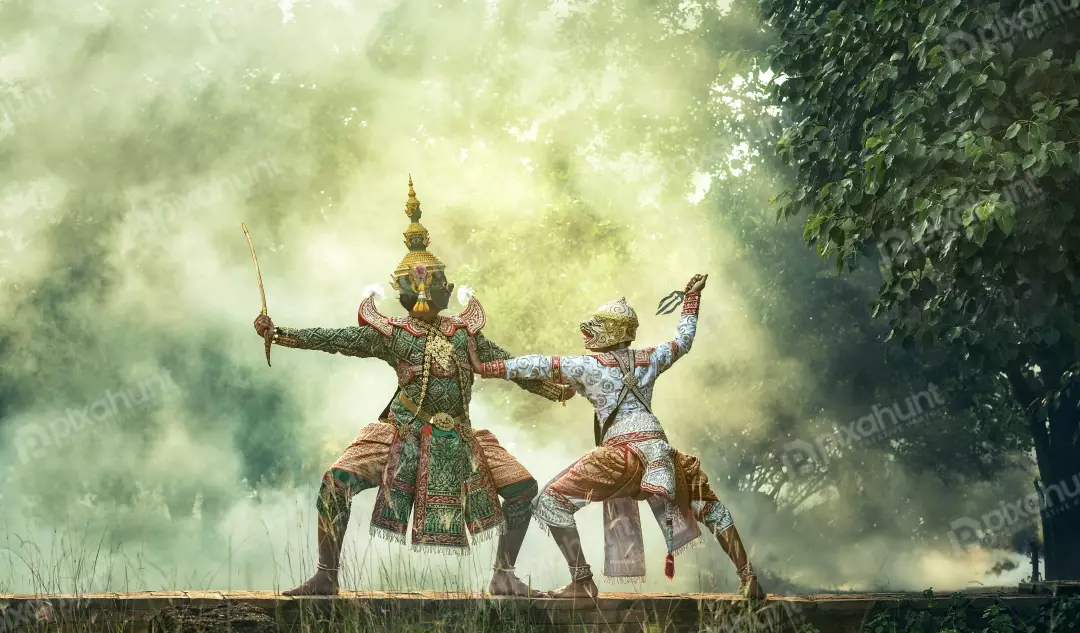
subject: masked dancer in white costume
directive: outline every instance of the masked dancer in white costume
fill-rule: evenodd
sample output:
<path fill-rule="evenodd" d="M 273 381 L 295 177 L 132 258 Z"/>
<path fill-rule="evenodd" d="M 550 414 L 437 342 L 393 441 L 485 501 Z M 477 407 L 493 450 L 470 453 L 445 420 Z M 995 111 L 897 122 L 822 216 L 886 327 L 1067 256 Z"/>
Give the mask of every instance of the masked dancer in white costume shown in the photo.
<path fill-rule="evenodd" d="M 579 327 L 591 354 L 578 356 L 551 356 L 533 355 L 483 362 L 471 345 L 470 361 L 474 371 L 484 377 L 519 381 L 540 379 L 569 384 L 595 406 L 594 422 L 597 447 L 559 474 L 543 489 L 535 503 L 534 518 L 554 537 L 570 568 L 571 583 L 554 593 L 554 597 L 596 597 L 597 588 L 581 548 L 573 514 L 590 502 L 604 501 L 605 554 L 605 576 L 616 581 L 642 580 L 645 575 L 644 553 L 637 502 L 647 500 L 666 537 L 668 550 L 664 571 L 669 579 L 674 577 L 674 556 L 691 545 L 700 543 L 698 521 L 715 536 L 736 567 L 742 594 L 747 597 L 765 598 L 729 511 L 713 492 L 697 458 L 672 449 L 659 422 L 652 412 L 652 394 L 657 377 L 690 351 L 696 330 L 700 297 L 708 276 L 696 275 L 686 285 L 680 319 L 674 340 L 652 348 L 630 349 L 639 323 L 635 311 L 622 299 L 605 304 Z"/>

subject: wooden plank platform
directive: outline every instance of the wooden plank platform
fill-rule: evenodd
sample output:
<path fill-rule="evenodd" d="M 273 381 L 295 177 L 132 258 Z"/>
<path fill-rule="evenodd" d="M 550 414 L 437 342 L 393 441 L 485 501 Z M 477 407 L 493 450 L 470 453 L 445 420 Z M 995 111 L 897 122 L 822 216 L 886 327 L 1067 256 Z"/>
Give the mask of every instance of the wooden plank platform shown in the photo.
<path fill-rule="evenodd" d="M 1041 581 L 1033 584 L 1029 582 L 1024 583 L 1020 583 L 1019 588 L 1020 593 L 1046 594 L 1055 595 L 1071 595 L 1080 594 L 1080 581 Z"/>
<path fill-rule="evenodd" d="M 50 630 L 162 632 L 154 617 L 165 609 L 177 615 L 218 609 L 228 619 L 228 613 L 254 613 L 270 615 L 282 631 L 332 630 L 332 624 L 350 623 L 349 630 L 413 630 L 496 631 L 592 631 L 608 633 L 725 631 L 794 632 L 803 624 L 811 624 L 824 633 L 856 633 L 878 613 L 918 610 L 940 613 L 948 611 L 950 594 L 936 594 L 933 605 L 921 594 L 894 593 L 775 596 L 752 607 L 733 594 L 675 594 L 603 593 L 596 600 L 542 599 L 494 597 L 471 593 L 342 591 L 338 596 L 290 598 L 270 591 L 156 591 L 152 592 L 67 595 L 0 595 L 0 633 L 31 629 L 39 632 L 47 622 Z M 964 593 L 974 613 L 998 603 L 1013 611 L 1037 608 L 1053 600 L 1049 594 L 997 590 Z"/>

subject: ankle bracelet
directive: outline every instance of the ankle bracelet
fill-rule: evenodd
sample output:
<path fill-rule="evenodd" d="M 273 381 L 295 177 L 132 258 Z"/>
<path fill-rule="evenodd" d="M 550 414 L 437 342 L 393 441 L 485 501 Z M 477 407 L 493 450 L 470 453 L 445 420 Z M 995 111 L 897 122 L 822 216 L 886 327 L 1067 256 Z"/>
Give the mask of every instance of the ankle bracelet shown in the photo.
<path fill-rule="evenodd" d="M 515 566 L 501 566 L 496 563 L 493 567 L 493 571 L 498 572 L 509 572 L 511 573 L 515 571 Z"/>
<path fill-rule="evenodd" d="M 756 577 L 756 573 L 752 566 L 750 562 L 747 562 L 742 568 L 738 569 L 737 574 L 741 579 L 746 580 Z"/>
<path fill-rule="evenodd" d="M 324 564 L 320 562 L 321 563 L 317 563 L 317 569 L 323 571 L 332 571 L 336 572 L 340 568 L 336 567 L 331 567 Z"/>
<path fill-rule="evenodd" d="M 589 564 L 577 567 L 571 565 L 569 568 L 572 580 L 577 581 L 587 580 L 593 578 Z"/>

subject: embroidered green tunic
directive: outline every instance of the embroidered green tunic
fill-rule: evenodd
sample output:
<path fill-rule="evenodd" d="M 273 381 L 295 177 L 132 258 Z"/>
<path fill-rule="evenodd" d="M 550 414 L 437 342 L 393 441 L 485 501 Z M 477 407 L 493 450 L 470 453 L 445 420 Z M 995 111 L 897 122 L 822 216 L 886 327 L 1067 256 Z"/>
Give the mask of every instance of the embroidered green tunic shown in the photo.
<path fill-rule="evenodd" d="M 473 297 L 460 314 L 429 324 L 410 318 L 389 318 L 378 313 L 370 296 L 361 303 L 357 328 L 277 328 L 273 342 L 283 346 L 365 358 L 379 358 L 395 369 L 400 389 L 390 403 L 385 420 L 396 428 L 371 521 L 372 533 L 403 543 L 412 513 L 412 545 L 419 550 L 448 548 L 462 554 L 470 546 L 466 531 L 476 539 L 505 530 L 505 519 L 484 453 L 474 437 L 468 415 L 473 377 L 467 354 L 468 339 L 473 337 L 482 361 L 505 360 L 513 356 L 479 333 L 487 319 L 478 301 Z M 562 386 L 549 380 L 516 380 L 524 389 L 554 401 L 562 400 Z M 442 431 L 438 418 L 432 423 L 438 413 L 456 420 L 454 427 Z M 335 477 L 348 479 L 350 474 L 334 472 Z"/>

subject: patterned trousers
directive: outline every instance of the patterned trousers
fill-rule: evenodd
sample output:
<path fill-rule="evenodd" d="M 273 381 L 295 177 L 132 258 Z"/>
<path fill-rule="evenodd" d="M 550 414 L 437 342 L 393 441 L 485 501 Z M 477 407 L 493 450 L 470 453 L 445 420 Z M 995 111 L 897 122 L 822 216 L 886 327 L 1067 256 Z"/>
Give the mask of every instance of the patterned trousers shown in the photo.
<path fill-rule="evenodd" d="M 640 459 L 627 445 L 617 446 L 602 446 L 592 450 L 565 470 L 547 485 L 537 498 L 535 511 L 537 520 L 549 526 L 558 527 L 571 527 L 575 525 L 574 514 L 588 503 L 623 497 L 645 500 L 650 494 L 641 490 L 641 481 L 647 469 Z M 711 489 L 708 476 L 701 468 L 699 458 L 671 449 L 677 479 L 681 488 L 679 496 L 685 495 L 695 518 L 707 527 L 712 534 L 718 535 L 732 526 L 733 522 L 730 512 Z"/>
<path fill-rule="evenodd" d="M 365 426 L 323 477 L 317 504 L 319 515 L 330 522 L 339 532 L 343 532 L 348 522 L 352 496 L 361 491 L 379 486 L 395 436 L 394 426 L 376 421 Z M 490 431 L 474 430 L 474 436 L 485 456 L 493 483 L 500 497 L 504 500 L 502 506 L 508 529 L 513 530 L 527 525 L 532 513 L 532 502 L 536 496 L 538 487 L 535 479 L 498 441 Z"/>

